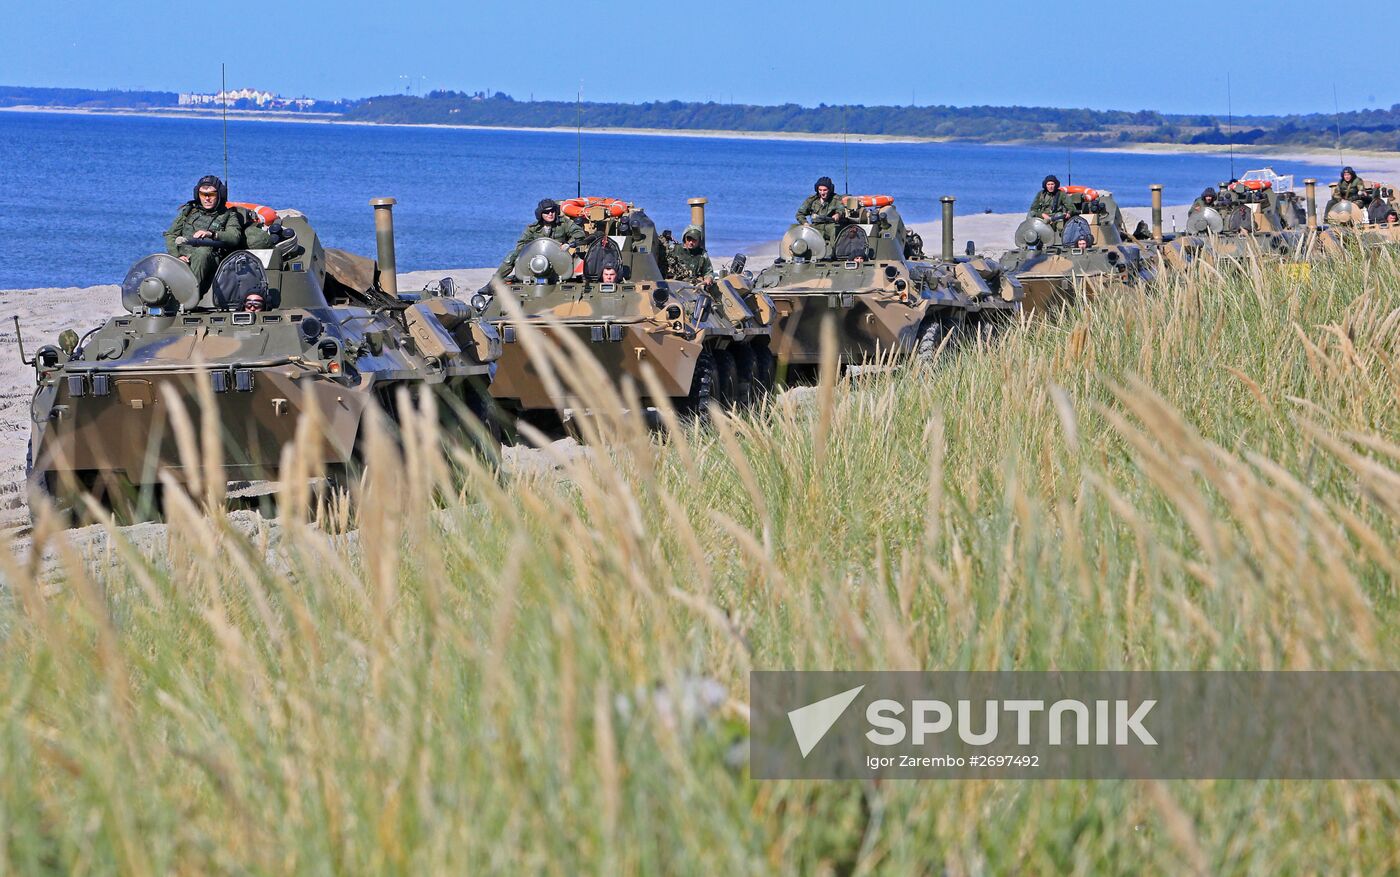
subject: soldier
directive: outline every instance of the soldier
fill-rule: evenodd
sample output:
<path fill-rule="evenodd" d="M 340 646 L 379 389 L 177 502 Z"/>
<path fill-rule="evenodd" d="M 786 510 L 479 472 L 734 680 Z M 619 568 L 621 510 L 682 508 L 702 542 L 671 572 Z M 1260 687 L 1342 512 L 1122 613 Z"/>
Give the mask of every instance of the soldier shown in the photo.
<path fill-rule="evenodd" d="M 182 205 L 164 236 L 168 253 L 179 258 L 188 264 L 198 281 L 201 295 L 209 289 L 219 261 L 227 252 L 244 246 L 244 230 L 242 217 L 238 212 L 227 207 L 227 190 L 225 184 L 215 175 L 205 175 L 195 185 L 192 199 Z M 190 241 L 205 240 L 218 241 L 219 245 L 196 245 Z"/>
<path fill-rule="evenodd" d="M 814 194 L 807 197 L 796 210 L 796 222 L 804 224 L 809 224 L 817 227 L 828 241 L 832 240 L 836 227 L 845 217 L 845 207 L 840 198 L 835 195 L 833 181 L 825 176 L 818 179 L 814 185 Z"/>
<path fill-rule="evenodd" d="M 1215 189 L 1211 187 L 1206 187 L 1199 197 L 1193 202 L 1188 212 L 1194 213 L 1205 208 L 1215 208 L 1217 197 Z"/>
<path fill-rule="evenodd" d="M 551 199 L 542 199 L 535 209 L 535 222 L 525 227 L 513 251 L 503 260 L 496 273 L 495 277 L 510 280 L 515 260 L 526 245 L 535 240 L 547 238 L 558 242 L 568 248 L 571 254 L 584 237 L 584 232 L 569 218 L 561 216 L 559 204 Z"/>
<path fill-rule="evenodd" d="M 1364 193 L 1365 182 L 1357 175 L 1352 167 L 1348 166 L 1343 168 L 1340 179 L 1336 186 L 1336 197 L 1341 200 L 1348 200 L 1363 206 L 1370 200 Z"/>
<path fill-rule="evenodd" d="M 1041 219 L 1053 225 L 1061 224 L 1074 210 L 1070 199 L 1060 188 L 1060 182 L 1056 176 L 1052 174 L 1046 176 L 1042 183 L 1042 189 L 1034 198 L 1028 211 L 1028 216 Z"/>
<path fill-rule="evenodd" d="M 710 259 L 704 247 L 703 231 L 698 227 L 693 225 L 687 227 L 683 234 L 681 245 L 673 250 L 670 256 L 667 277 L 694 283 L 707 284 L 713 279 L 714 270 Z"/>

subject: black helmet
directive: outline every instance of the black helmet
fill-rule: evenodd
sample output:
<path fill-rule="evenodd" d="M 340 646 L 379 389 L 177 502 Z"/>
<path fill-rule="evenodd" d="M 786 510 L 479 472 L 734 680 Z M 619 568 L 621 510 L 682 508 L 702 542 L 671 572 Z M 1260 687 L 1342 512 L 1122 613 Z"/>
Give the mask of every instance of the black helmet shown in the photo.
<path fill-rule="evenodd" d="M 224 182 L 216 176 L 211 174 L 200 178 L 193 189 L 191 202 L 194 206 L 199 207 L 199 188 L 210 186 L 216 187 L 217 194 L 214 212 L 221 212 L 226 209 L 227 195 L 227 188 Z"/>
<path fill-rule="evenodd" d="M 1213 187 L 1206 187 L 1200 195 L 1203 200 L 1208 198 L 1214 201 L 1217 197 L 1217 193 Z"/>
<path fill-rule="evenodd" d="M 552 199 L 547 198 L 539 201 L 535 210 L 534 215 L 537 222 L 542 222 L 542 216 L 545 211 L 551 209 L 555 211 L 557 217 L 559 209 L 559 203 Z"/>
<path fill-rule="evenodd" d="M 830 192 L 834 193 L 835 189 L 834 183 L 830 177 L 824 176 L 819 178 L 814 185 L 814 193 L 821 187 L 824 186 L 828 188 Z"/>
<path fill-rule="evenodd" d="M 1045 185 L 1050 182 L 1054 182 L 1057 190 L 1061 184 L 1057 176 L 1050 174 L 1045 177 L 1042 182 L 1042 189 L 1044 189 Z"/>
<path fill-rule="evenodd" d="M 1341 174 L 1342 179 L 1345 179 L 1347 173 L 1351 173 L 1354 179 L 1357 176 L 1355 171 L 1351 166 L 1347 166 L 1342 169 Z"/>

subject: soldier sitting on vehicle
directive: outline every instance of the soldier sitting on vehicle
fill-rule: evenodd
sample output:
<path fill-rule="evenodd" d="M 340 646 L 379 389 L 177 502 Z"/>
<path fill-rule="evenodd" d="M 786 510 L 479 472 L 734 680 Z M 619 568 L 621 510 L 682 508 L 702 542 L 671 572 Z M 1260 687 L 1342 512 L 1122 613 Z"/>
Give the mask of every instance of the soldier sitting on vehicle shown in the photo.
<path fill-rule="evenodd" d="M 1188 213 L 1194 213 L 1205 208 L 1210 208 L 1214 209 L 1216 206 L 1217 197 L 1215 189 L 1211 187 L 1206 187 L 1199 197 L 1194 201 L 1189 209 Z"/>
<path fill-rule="evenodd" d="M 715 278 L 713 266 L 704 246 L 703 230 L 693 225 L 685 228 L 680 246 L 674 248 L 670 251 L 666 271 L 666 277 L 693 283 L 707 284 Z"/>
<path fill-rule="evenodd" d="M 535 222 L 526 226 L 511 253 L 503 260 L 496 273 L 497 278 L 512 280 L 512 270 L 516 259 L 525 246 L 535 240 L 547 238 L 555 241 L 565 246 L 571 254 L 584 236 L 584 231 L 568 218 L 561 215 L 559 203 L 551 199 L 542 199 L 535 209 Z"/>
<path fill-rule="evenodd" d="M 1029 217 L 1042 219 L 1053 227 L 1060 227 L 1075 211 L 1071 198 L 1061 190 L 1058 178 L 1054 174 L 1045 176 L 1042 187 L 1033 200 L 1027 213 Z"/>
<path fill-rule="evenodd" d="M 1343 168 L 1340 179 L 1335 186 L 1335 194 L 1337 199 L 1351 201 L 1360 206 L 1366 206 L 1370 200 L 1370 196 L 1366 194 L 1366 183 L 1355 172 L 1353 168 L 1349 166 Z"/>
<path fill-rule="evenodd" d="M 215 175 L 205 175 L 195 186 L 192 199 L 182 206 L 164 235 L 168 253 L 187 263 L 198 280 L 201 295 L 209 289 L 219 262 L 227 252 L 244 246 L 244 224 L 240 213 L 227 207 L 227 190 L 225 184 Z"/>
<path fill-rule="evenodd" d="M 823 176 L 814 183 L 814 194 L 807 197 L 796 210 L 796 222 L 816 226 L 827 241 L 832 241 L 837 227 L 846 220 L 846 209 L 842 199 L 835 195 L 833 181 L 828 177 Z"/>

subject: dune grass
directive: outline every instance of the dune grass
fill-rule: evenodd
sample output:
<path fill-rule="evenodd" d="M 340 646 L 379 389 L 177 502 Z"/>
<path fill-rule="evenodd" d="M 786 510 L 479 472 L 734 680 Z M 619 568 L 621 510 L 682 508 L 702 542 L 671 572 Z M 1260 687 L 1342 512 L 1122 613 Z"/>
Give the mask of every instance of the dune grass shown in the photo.
<path fill-rule="evenodd" d="M 1020 326 L 989 346 L 961 348 L 931 371 L 908 367 L 849 379 L 828 368 L 818 386 L 787 393 L 755 412 L 660 436 L 620 414 L 587 422 L 588 452 L 558 459 L 558 470 L 497 479 L 464 454 L 440 455 L 428 414 L 404 420 L 404 456 L 379 437 L 357 502 L 305 518 L 309 440 L 290 450 L 282 519 L 250 535 L 176 497 L 163 547 L 150 557 L 116 540 L 127 561 L 101 572 L 43 523 L 34 542 L 59 546 L 57 570 L 0 550 L 0 864 L 5 872 L 166 874 L 755 873 L 1382 873 L 1400 870 L 1396 782 L 750 782 L 745 769 L 749 669 L 1388 669 L 1400 666 L 1400 405 L 1400 264 L 1384 255 L 1315 266 L 1306 282 L 1277 267 L 1224 278 L 1203 266 L 1159 284 L 1150 295 L 1100 301 L 1058 322 Z M 576 352 L 545 353 L 594 411 L 626 406 Z"/>

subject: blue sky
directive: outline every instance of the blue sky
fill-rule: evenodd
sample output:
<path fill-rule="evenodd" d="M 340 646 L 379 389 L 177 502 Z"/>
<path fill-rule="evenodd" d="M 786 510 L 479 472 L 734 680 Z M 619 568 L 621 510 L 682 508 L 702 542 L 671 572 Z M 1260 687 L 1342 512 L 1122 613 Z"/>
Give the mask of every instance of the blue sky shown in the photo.
<path fill-rule="evenodd" d="M 1010 104 L 1224 113 L 1226 72 L 1231 76 L 1236 113 L 1331 112 L 1335 81 L 1343 110 L 1400 104 L 1400 77 L 1394 73 L 1394 55 L 1380 65 L 1359 39 L 1400 33 L 1400 2 L 1366 2 L 1344 13 L 1345 28 L 1335 24 L 1338 6 L 1316 2 L 1253 2 L 1085 3 L 1077 16 L 1065 0 L 955 2 L 757 2 L 662 0 L 654 3 L 532 0 L 526 3 L 438 1 L 381 3 L 304 0 L 167 4 L 0 0 L 0 85 L 216 90 L 221 60 L 228 64 L 230 84 L 330 99 L 434 88 L 503 90 L 521 99 L 572 99 L 582 78 L 585 99 L 607 101 L 674 99 L 749 103 Z M 1333 49 L 1339 39 L 1359 44 Z"/>

